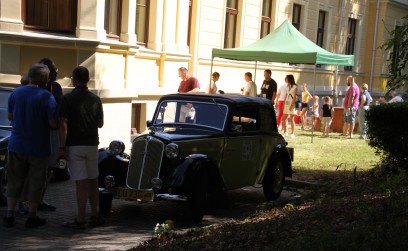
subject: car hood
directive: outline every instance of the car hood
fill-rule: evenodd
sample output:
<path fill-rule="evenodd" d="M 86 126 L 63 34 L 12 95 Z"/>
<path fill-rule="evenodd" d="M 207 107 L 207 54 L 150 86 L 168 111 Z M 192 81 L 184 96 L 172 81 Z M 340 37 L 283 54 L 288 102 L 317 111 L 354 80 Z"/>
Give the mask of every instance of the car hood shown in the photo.
<path fill-rule="evenodd" d="M 12 127 L 10 126 L 0 126 L 0 139 L 7 137 L 9 137 L 11 134 Z"/>
<path fill-rule="evenodd" d="M 166 141 L 173 141 L 186 140 L 202 138 L 213 137 L 222 135 L 223 132 L 204 128 L 181 127 L 153 127 L 146 131 L 144 135 L 152 135 L 158 138 L 160 138 Z"/>

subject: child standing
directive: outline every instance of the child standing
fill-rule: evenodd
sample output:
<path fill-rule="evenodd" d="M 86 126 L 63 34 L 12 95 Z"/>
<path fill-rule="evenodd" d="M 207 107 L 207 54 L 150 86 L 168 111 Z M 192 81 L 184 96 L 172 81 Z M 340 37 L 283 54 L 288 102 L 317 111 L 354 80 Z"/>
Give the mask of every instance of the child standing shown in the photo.
<path fill-rule="evenodd" d="M 323 100 L 324 101 L 324 105 L 323 105 L 320 113 L 320 117 L 322 122 L 323 129 L 323 133 L 322 137 L 328 137 L 329 135 L 330 126 L 332 121 L 332 111 L 333 109 L 331 104 L 331 100 L 329 96 L 325 96 Z"/>

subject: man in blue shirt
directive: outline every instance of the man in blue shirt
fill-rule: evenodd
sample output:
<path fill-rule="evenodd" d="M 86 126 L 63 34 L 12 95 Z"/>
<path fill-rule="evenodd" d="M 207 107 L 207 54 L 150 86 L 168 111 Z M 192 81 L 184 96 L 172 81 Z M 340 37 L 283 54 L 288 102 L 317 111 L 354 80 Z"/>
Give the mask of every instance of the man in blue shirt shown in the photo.
<path fill-rule="evenodd" d="M 3 224 L 7 227 L 12 227 L 14 224 L 14 213 L 18 199 L 23 189 L 25 181 L 27 180 L 27 196 L 29 203 L 29 216 L 25 224 L 26 227 L 37 227 L 45 224 L 47 220 L 40 218 L 36 215 L 38 206 L 42 198 L 42 193 L 46 179 L 46 171 L 48 167 L 48 160 L 51 152 L 50 139 L 50 128 L 55 128 L 58 126 L 57 115 L 57 105 L 55 100 L 50 92 L 39 87 L 48 81 L 49 70 L 47 66 L 42 64 L 35 64 L 30 66 L 28 76 L 29 80 L 29 84 L 15 89 L 8 99 L 8 118 L 12 123 L 12 133 L 9 140 L 7 197 L 8 208 L 7 213 L 3 220 Z"/>

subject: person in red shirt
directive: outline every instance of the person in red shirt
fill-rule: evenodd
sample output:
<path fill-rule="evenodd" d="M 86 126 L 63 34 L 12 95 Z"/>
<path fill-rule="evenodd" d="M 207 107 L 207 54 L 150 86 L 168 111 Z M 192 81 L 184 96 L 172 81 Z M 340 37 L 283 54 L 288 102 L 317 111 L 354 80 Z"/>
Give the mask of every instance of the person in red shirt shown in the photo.
<path fill-rule="evenodd" d="M 183 67 L 180 67 L 178 70 L 179 77 L 183 80 L 180 83 L 178 90 L 179 93 L 190 93 L 199 92 L 200 90 L 200 85 L 197 79 L 196 78 L 189 75 L 188 72 L 187 68 Z"/>

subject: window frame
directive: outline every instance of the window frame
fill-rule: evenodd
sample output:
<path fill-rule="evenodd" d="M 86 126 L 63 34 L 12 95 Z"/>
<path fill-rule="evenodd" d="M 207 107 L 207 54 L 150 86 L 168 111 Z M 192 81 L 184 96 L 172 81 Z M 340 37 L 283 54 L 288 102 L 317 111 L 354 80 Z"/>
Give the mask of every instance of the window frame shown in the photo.
<path fill-rule="evenodd" d="M 27 30 L 40 31 L 44 31 L 52 33 L 69 34 L 75 34 L 77 25 L 77 12 L 78 0 L 71 0 L 71 6 L 72 12 L 70 15 L 70 21 L 71 25 L 70 29 L 62 29 L 54 28 L 51 22 L 50 25 L 50 17 L 49 13 L 53 11 L 53 7 L 57 8 L 59 6 L 52 4 L 60 1 L 56 0 L 47 0 L 47 14 L 46 18 L 48 23 L 47 26 L 43 26 L 32 24 L 27 24 L 27 19 L 29 15 L 27 13 L 28 10 L 27 5 L 27 1 L 33 1 L 31 0 L 22 1 L 21 12 L 22 20 L 24 24 L 24 29 Z M 40 13 L 34 12 L 34 18 Z"/>
<path fill-rule="evenodd" d="M 139 38 L 137 31 L 138 26 L 137 23 L 137 21 L 138 19 L 136 15 L 135 26 L 135 33 L 137 36 L 137 44 L 142 46 L 146 46 L 148 42 L 149 24 L 149 20 L 150 4 L 150 0 L 146 0 L 145 13 L 144 23 L 145 22 L 144 33 L 143 35 L 144 37 L 143 41 L 140 41 Z M 136 1 L 136 9 L 137 9 L 140 4 L 137 3 L 139 1 Z M 137 13 L 137 10 L 136 11 Z"/>
<path fill-rule="evenodd" d="M 231 1 L 227 1 L 226 12 L 225 26 L 224 41 L 224 48 L 235 48 L 236 39 L 237 31 L 238 10 L 238 0 L 229 0 Z M 228 35 L 231 29 L 233 31 L 232 38 L 232 42 L 230 47 L 230 42 L 231 42 L 228 36 Z M 236 2 L 233 4 L 235 7 L 228 6 L 228 2 L 232 1 Z M 231 27 L 230 21 L 230 17 L 232 16 L 233 18 L 233 23 Z"/>
<path fill-rule="evenodd" d="M 319 10 L 318 21 L 317 31 L 316 44 L 322 48 L 324 48 L 324 38 L 325 28 L 326 16 L 326 12 L 321 10 Z"/>
<path fill-rule="evenodd" d="M 117 7 L 118 9 L 116 15 L 116 25 L 117 33 L 115 34 L 111 34 L 111 21 L 112 19 L 110 14 L 111 14 L 110 8 L 111 6 L 111 1 L 116 1 L 114 0 L 105 0 L 105 11 L 104 24 L 104 28 L 106 32 L 107 37 L 111 39 L 119 40 L 120 38 L 121 29 L 122 9 L 123 3 L 122 5 L 122 0 L 116 0 L 118 5 Z"/>
<path fill-rule="evenodd" d="M 300 31 L 301 20 L 301 16 L 302 6 L 298 4 L 294 4 L 293 7 L 292 20 L 292 24 L 296 29 Z M 297 13 L 298 13 L 298 15 L 294 15 Z M 295 10 L 298 9 L 298 11 Z"/>
<path fill-rule="evenodd" d="M 354 55 L 355 42 L 356 38 L 357 21 L 359 21 L 357 19 L 349 18 L 348 21 L 347 36 L 345 52 L 345 55 Z M 353 67 L 351 66 L 345 66 L 344 69 L 346 71 L 352 71 Z"/>
<path fill-rule="evenodd" d="M 262 14 L 261 18 L 261 22 L 260 39 L 261 39 L 269 34 L 270 32 L 272 17 L 272 8 L 273 0 L 263 0 Z M 268 9 L 269 13 L 264 13 L 264 6 L 269 2 L 269 7 Z M 267 32 L 265 35 L 264 31 L 268 31 Z M 266 14 L 268 15 L 263 15 Z M 265 28 L 266 25 L 266 30 Z"/>

